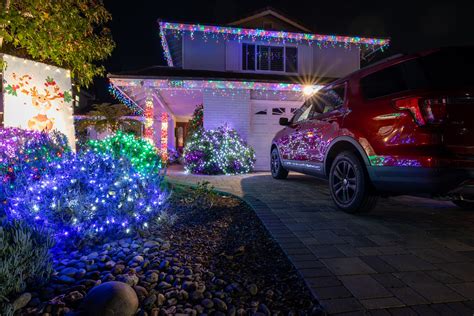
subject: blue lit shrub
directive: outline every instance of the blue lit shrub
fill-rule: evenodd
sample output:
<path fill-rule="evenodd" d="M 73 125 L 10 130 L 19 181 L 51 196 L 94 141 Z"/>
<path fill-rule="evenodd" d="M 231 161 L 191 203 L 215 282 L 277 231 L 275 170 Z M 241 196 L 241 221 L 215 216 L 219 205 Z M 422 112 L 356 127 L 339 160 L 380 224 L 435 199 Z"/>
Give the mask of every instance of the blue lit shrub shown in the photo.
<path fill-rule="evenodd" d="M 255 158 L 254 150 L 246 144 L 235 130 L 231 129 L 226 126 L 222 126 L 214 130 L 208 130 L 200 129 L 188 138 L 184 151 L 185 169 L 189 172 L 197 174 L 239 174 L 251 172 L 253 169 Z"/>
<path fill-rule="evenodd" d="M 148 222 L 159 214 L 167 194 L 161 189 L 162 177 L 159 173 L 152 173 L 145 176 L 134 169 L 129 160 L 105 153 L 97 153 L 90 151 L 81 155 L 67 154 L 61 160 L 52 162 L 47 166 L 48 170 L 40 179 L 24 187 L 16 186 L 6 204 L 7 214 L 12 219 L 22 219 L 34 225 L 43 225 L 54 232 L 59 242 L 66 240 L 74 242 L 99 237 L 107 233 L 108 236 L 131 233 L 135 230 L 147 228 Z"/>

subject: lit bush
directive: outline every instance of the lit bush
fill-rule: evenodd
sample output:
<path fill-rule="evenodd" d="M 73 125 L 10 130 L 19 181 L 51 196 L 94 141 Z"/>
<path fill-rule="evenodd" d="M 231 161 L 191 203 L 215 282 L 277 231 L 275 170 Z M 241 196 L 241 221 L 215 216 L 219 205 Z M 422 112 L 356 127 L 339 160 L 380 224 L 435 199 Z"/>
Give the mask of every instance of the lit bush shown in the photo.
<path fill-rule="evenodd" d="M 0 128 L 0 178 L 4 184 L 13 183 L 19 176 L 27 180 L 39 178 L 49 162 L 59 159 L 66 153 L 70 151 L 66 137 L 62 134 L 58 132 L 54 132 L 50 133 L 12 128 Z"/>
<path fill-rule="evenodd" d="M 40 180 L 33 182 L 26 187 L 15 186 L 15 190 L 11 194 L 6 205 L 8 218 L 23 219 L 33 225 L 43 225 L 53 231 L 59 241 L 66 240 L 75 242 L 97 237 L 105 234 L 110 235 L 130 233 L 137 229 L 148 227 L 148 220 L 158 215 L 161 209 L 161 204 L 165 201 L 166 193 L 161 189 L 162 177 L 158 172 L 144 175 L 135 170 L 128 159 L 117 158 L 113 155 L 90 151 L 80 155 L 67 155 L 61 160 L 51 163 L 48 167 L 48 172 L 43 175 Z"/>
<path fill-rule="evenodd" d="M 126 134 L 119 131 L 114 134 L 102 140 L 91 140 L 87 143 L 87 147 L 92 150 L 99 153 L 108 153 L 113 155 L 117 158 L 125 158 L 129 160 L 134 168 L 139 172 L 145 174 L 159 172 L 162 166 L 162 162 L 159 154 L 156 148 L 147 140 L 138 138 L 131 134 Z"/>
<path fill-rule="evenodd" d="M 52 271 L 52 263 L 49 251 L 53 244 L 53 240 L 49 234 L 43 229 L 23 223 L 15 221 L 10 222 L 2 221 L 0 228 L 0 315 L 13 315 L 12 305 L 8 303 L 17 295 L 24 291 L 27 285 L 42 285 L 49 277 Z"/>
<path fill-rule="evenodd" d="M 235 130 L 225 126 L 212 130 L 199 130 L 192 135 L 187 141 L 184 152 L 185 166 L 186 170 L 192 173 L 199 174 L 239 174 L 251 172 L 255 161 L 255 155 L 253 149 L 245 143 Z"/>

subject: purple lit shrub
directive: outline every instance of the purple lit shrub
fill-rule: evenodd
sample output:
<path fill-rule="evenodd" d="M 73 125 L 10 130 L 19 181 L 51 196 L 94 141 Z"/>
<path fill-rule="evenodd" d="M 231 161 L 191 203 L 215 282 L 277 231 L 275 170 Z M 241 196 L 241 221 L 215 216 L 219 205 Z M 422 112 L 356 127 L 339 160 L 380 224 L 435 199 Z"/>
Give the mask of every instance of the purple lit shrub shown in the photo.
<path fill-rule="evenodd" d="M 135 170 L 128 159 L 117 158 L 109 154 L 100 154 L 90 151 L 81 155 L 67 154 L 63 159 L 49 163 L 47 167 L 47 171 L 39 180 L 32 182 L 25 187 L 15 186 L 15 190 L 9 191 L 10 195 L 7 199 L 6 207 L 7 217 L 14 219 L 22 219 L 33 225 L 42 225 L 51 230 L 56 236 L 59 243 L 64 241 L 78 243 L 100 237 L 116 236 L 124 234 L 129 234 L 148 227 L 148 221 L 153 219 L 160 213 L 167 194 L 161 189 L 162 177 L 159 173 L 152 173 L 144 175 Z"/>
<path fill-rule="evenodd" d="M 246 144 L 235 130 L 231 129 L 226 126 L 222 126 L 214 130 L 207 130 L 201 129 L 194 133 L 187 141 L 184 152 L 185 169 L 189 172 L 197 174 L 240 174 L 252 172 L 255 161 L 255 157 L 254 150 Z"/>
<path fill-rule="evenodd" d="M 3 186 L 11 185 L 15 181 L 28 181 L 38 179 L 45 170 L 47 163 L 60 159 L 65 153 L 70 152 L 66 137 L 62 134 L 58 132 L 49 133 L 37 131 L 25 130 L 17 128 L 0 128 L 0 179 Z"/>

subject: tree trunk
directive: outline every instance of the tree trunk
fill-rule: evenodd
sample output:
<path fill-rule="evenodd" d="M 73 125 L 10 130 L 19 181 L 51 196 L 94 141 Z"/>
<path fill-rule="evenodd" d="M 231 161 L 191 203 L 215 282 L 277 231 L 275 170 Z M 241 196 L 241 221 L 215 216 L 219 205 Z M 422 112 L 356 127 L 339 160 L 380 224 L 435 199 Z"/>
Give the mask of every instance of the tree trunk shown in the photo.
<path fill-rule="evenodd" d="M 12 0 L 5 0 L 4 5 L 3 11 L 8 12 L 10 7 L 11 1 Z M 3 44 L 3 37 L 0 37 L 0 49 L 2 48 Z M 0 27 L 3 28 L 5 27 L 5 25 L 1 25 Z"/>

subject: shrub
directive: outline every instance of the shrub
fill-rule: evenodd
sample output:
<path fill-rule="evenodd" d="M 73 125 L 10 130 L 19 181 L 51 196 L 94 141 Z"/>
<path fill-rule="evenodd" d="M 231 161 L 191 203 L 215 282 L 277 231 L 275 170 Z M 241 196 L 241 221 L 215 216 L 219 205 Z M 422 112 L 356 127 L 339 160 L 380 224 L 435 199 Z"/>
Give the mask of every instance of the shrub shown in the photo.
<path fill-rule="evenodd" d="M 187 130 L 186 138 L 187 140 L 193 137 L 194 134 L 199 131 L 203 128 L 203 118 L 204 114 L 203 112 L 204 108 L 202 104 L 196 106 L 193 113 L 192 118 L 189 123 Z"/>
<path fill-rule="evenodd" d="M 247 173 L 253 170 L 255 159 L 254 150 L 245 143 L 235 130 L 231 129 L 226 126 L 222 126 L 214 130 L 200 130 L 196 132 L 188 140 L 184 150 L 185 168 L 188 172 L 199 174 L 236 174 Z"/>
<path fill-rule="evenodd" d="M 176 149 L 172 148 L 168 148 L 167 157 L 168 155 L 168 165 L 170 165 L 174 164 L 179 163 L 180 155 L 180 154 Z"/>
<path fill-rule="evenodd" d="M 138 138 L 131 134 L 126 134 L 120 131 L 102 140 L 90 140 L 87 145 L 88 148 L 99 153 L 108 153 L 113 155 L 117 158 L 125 158 L 129 160 L 134 168 L 139 172 L 143 174 L 154 173 L 159 172 L 162 166 L 162 162 L 159 154 L 156 148 L 151 143 L 146 140 Z"/>
<path fill-rule="evenodd" d="M 52 270 L 52 263 L 49 251 L 53 244 L 53 239 L 44 229 L 29 225 L 22 222 L 14 221 L 8 222 L 4 220 L 1 224 L 0 231 L 0 315 L 14 314 L 8 300 L 24 291 L 27 285 L 41 285 L 45 283 L 51 274 Z"/>
<path fill-rule="evenodd" d="M 2 128 L 0 131 L 0 175 L 2 182 L 10 184 L 19 177 L 23 178 L 27 180 L 39 178 L 44 171 L 47 164 L 62 157 L 65 153 L 70 152 L 66 137 L 62 134 L 58 132 L 54 132 L 50 133 L 12 128 Z"/>
<path fill-rule="evenodd" d="M 146 228 L 148 220 L 156 216 L 160 211 L 160 206 L 165 200 L 166 194 L 160 186 L 162 182 L 162 176 L 158 173 L 152 173 L 145 176 L 134 169 L 130 161 L 107 153 L 99 154 L 91 150 L 81 155 L 67 155 L 62 160 L 52 163 L 48 167 L 48 172 L 43 175 L 41 179 L 24 188 L 16 187 L 9 199 L 7 205 L 7 215 L 11 218 L 23 219 L 33 225 L 43 225 L 52 230 L 59 241 L 64 240 L 78 242 L 105 235 L 124 234 L 140 228 Z"/>

